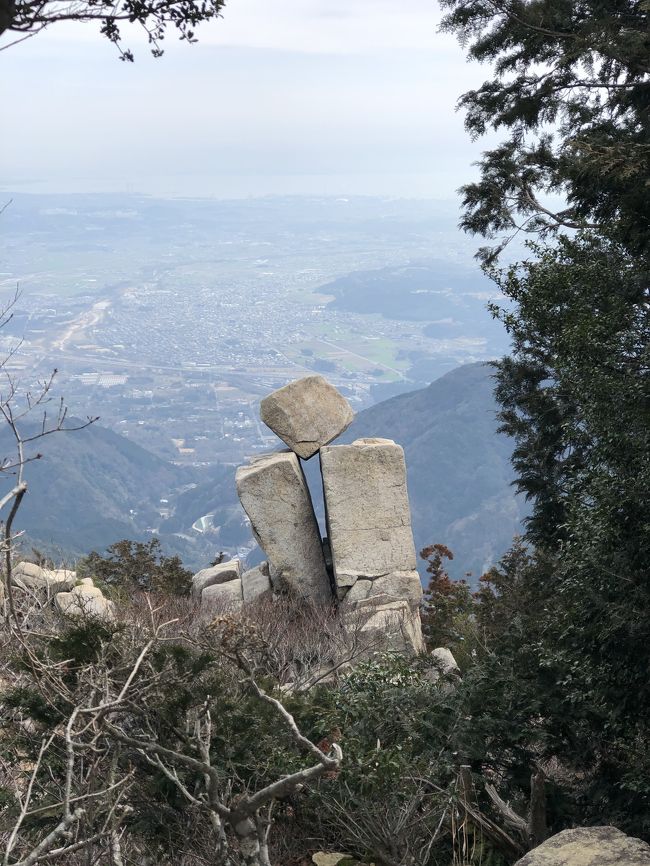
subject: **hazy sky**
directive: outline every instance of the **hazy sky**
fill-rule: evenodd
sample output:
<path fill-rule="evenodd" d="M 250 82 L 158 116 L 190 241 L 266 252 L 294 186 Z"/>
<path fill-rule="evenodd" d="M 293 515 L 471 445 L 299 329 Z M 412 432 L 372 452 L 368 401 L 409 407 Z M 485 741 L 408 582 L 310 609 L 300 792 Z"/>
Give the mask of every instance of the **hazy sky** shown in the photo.
<path fill-rule="evenodd" d="M 415 195 L 447 199 L 472 174 L 471 164 L 485 144 L 472 145 L 454 108 L 458 95 L 487 77 L 488 69 L 466 64 L 461 49 L 451 37 L 436 32 L 440 14 L 435 0 L 228 0 L 223 19 L 198 29 L 198 45 L 178 44 L 170 32 L 164 57 L 153 61 L 136 31 L 123 40 L 136 54 L 135 64 L 120 62 L 116 51 L 91 24 L 58 26 L 0 54 L 0 102 L 2 109 L 0 160 L 3 189 L 67 191 L 127 190 L 169 194 L 242 195 L 273 192 Z"/>

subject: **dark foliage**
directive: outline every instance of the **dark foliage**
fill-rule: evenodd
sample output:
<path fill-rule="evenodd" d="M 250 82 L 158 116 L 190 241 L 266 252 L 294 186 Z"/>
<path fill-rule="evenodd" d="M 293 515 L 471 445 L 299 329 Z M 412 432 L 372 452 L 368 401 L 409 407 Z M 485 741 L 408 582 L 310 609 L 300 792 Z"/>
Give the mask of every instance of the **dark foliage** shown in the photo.
<path fill-rule="evenodd" d="M 170 594 L 183 596 L 189 594 L 191 584 L 192 572 L 184 568 L 178 556 L 167 557 L 161 553 L 159 539 L 153 538 L 147 543 L 131 541 L 127 539 L 114 543 L 108 548 L 105 557 L 93 550 L 80 564 L 81 571 L 97 578 L 109 587 L 121 588 L 132 591 L 162 591 Z"/>
<path fill-rule="evenodd" d="M 421 615 L 423 634 L 430 648 L 445 647 L 455 652 L 465 639 L 466 623 L 472 612 L 473 600 L 468 584 L 465 580 L 452 580 L 446 569 L 445 560 L 453 561 L 454 555 L 444 544 L 433 544 L 420 551 L 420 557 L 427 562 L 426 570 L 430 577 L 424 592 Z"/>
<path fill-rule="evenodd" d="M 647 755 L 650 751 L 650 691 L 647 674 L 647 649 L 650 639 L 647 610 L 650 605 L 650 501 L 650 413 L 648 276 L 642 260 L 632 257 L 622 245 L 590 234 L 560 239 L 556 247 L 533 247 L 536 258 L 495 277 L 505 294 L 517 303 L 514 311 L 500 314 L 513 339 L 513 356 L 498 363 L 497 386 L 503 429 L 515 439 L 514 460 L 519 487 L 533 503 L 525 537 L 536 548 L 529 553 L 520 547 L 482 582 L 480 621 L 491 639 L 490 696 L 485 695 L 480 727 L 488 726 L 499 702 L 504 716 L 518 723 L 517 739 L 533 752 L 557 759 L 581 782 L 573 788 L 583 820 L 610 821 L 641 835 L 650 834 Z"/>
<path fill-rule="evenodd" d="M 482 156 L 480 180 L 464 187 L 464 228 L 490 238 L 499 233 L 514 234 L 520 226 L 541 230 L 559 226 L 618 225 L 621 238 L 630 250 L 648 250 L 649 229 L 646 180 L 650 173 L 650 45 L 648 4 L 642 0 L 588 0 L 578 3 L 561 0 L 496 0 L 441 0 L 447 12 L 442 28 L 456 34 L 472 58 L 494 64 L 495 77 L 461 97 L 460 104 L 466 111 L 466 128 L 474 139 L 492 130 L 505 130 L 509 137 Z M 554 209 L 541 203 L 546 194 L 559 195 L 565 203 Z"/>
<path fill-rule="evenodd" d="M 121 46 L 123 25 L 136 24 L 144 28 L 153 57 L 160 57 L 164 53 L 161 45 L 169 28 L 175 28 L 180 39 L 189 42 L 196 41 L 194 29 L 201 23 L 219 17 L 226 0 L 136 0 L 82 0 L 78 2 L 59 2 L 55 0 L 0 0 L 0 34 L 6 31 L 15 32 L 19 41 L 21 35 L 31 35 L 58 22 L 96 22 L 104 36 L 117 46 L 122 60 L 130 61 L 134 60 L 132 51 Z"/>

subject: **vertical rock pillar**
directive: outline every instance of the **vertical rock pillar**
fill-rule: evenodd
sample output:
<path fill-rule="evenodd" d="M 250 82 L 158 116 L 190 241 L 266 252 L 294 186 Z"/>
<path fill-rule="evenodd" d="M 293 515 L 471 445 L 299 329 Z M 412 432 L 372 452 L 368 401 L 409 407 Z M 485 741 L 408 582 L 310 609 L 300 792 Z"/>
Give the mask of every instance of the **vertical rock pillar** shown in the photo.
<path fill-rule="evenodd" d="M 321 463 L 329 540 L 331 547 L 334 575 L 343 618 L 349 627 L 359 627 L 359 616 L 364 636 L 370 639 L 383 639 L 392 649 L 409 654 L 422 652 L 424 648 L 419 612 L 422 590 L 416 567 L 416 555 L 412 533 L 403 449 L 391 440 L 378 438 L 358 439 L 350 445 L 330 446 L 321 449 Z"/>
<path fill-rule="evenodd" d="M 377 438 L 358 439 L 350 445 L 329 446 L 321 449 L 321 463 L 329 539 L 331 547 L 334 572 L 339 598 L 351 602 L 382 595 L 390 599 L 406 599 L 414 609 L 419 604 L 422 593 L 419 577 L 416 571 L 416 555 L 412 533 L 403 449 L 392 440 Z"/>
<path fill-rule="evenodd" d="M 254 535 L 268 558 L 273 584 L 285 588 L 299 596 L 323 602 L 331 601 L 332 596 L 319 531 L 309 491 L 297 455 L 291 452 L 280 452 L 261 456 L 236 471 L 236 484 L 239 498 L 250 520 Z"/>

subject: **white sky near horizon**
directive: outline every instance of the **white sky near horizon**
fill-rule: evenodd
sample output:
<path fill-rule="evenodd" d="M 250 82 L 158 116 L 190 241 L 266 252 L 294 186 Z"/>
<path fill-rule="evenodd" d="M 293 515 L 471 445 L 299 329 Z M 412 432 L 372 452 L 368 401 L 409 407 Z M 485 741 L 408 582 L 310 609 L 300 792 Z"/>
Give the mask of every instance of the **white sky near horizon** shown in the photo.
<path fill-rule="evenodd" d="M 198 44 L 179 44 L 170 30 L 163 57 L 154 61 L 137 31 L 125 33 L 124 44 L 134 49 L 135 63 L 123 63 L 94 24 L 58 25 L 0 53 L 0 96 L 2 128 L 0 139 L 0 187 L 5 190 L 66 192 L 133 191 L 160 194 L 231 196 L 274 193 L 367 194 L 453 198 L 456 189 L 475 173 L 471 165 L 487 142 L 471 143 L 455 106 L 459 94 L 488 78 L 490 70 L 468 63 L 453 37 L 437 32 L 440 13 L 435 0 L 229 0 L 220 20 L 197 28 Z"/>

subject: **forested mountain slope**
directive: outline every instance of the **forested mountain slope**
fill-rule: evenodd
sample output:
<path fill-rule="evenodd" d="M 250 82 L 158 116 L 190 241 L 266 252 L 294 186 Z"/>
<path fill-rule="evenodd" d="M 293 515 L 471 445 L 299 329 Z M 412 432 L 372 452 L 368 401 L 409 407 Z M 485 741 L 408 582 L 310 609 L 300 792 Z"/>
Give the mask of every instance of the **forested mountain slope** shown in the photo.
<path fill-rule="evenodd" d="M 25 532 L 32 543 L 70 555 L 86 552 L 94 547 L 102 547 L 124 537 L 140 537 L 159 520 L 160 499 L 164 498 L 186 481 L 186 473 L 178 467 L 157 457 L 124 437 L 95 423 L 86 428 L 72 432 L 56 433 L 38 441 L 28 454 L 42 453 L 42 459 L 31 462 L 24 468 L 29 490 L 23 501 L 14 528 Z M 9 428 L 3 428 L 0 434 L 0 455 L 10 455 L 12 445 Z M 7 477 L 4 484 L 11 484 L 13 479 Z"/>

